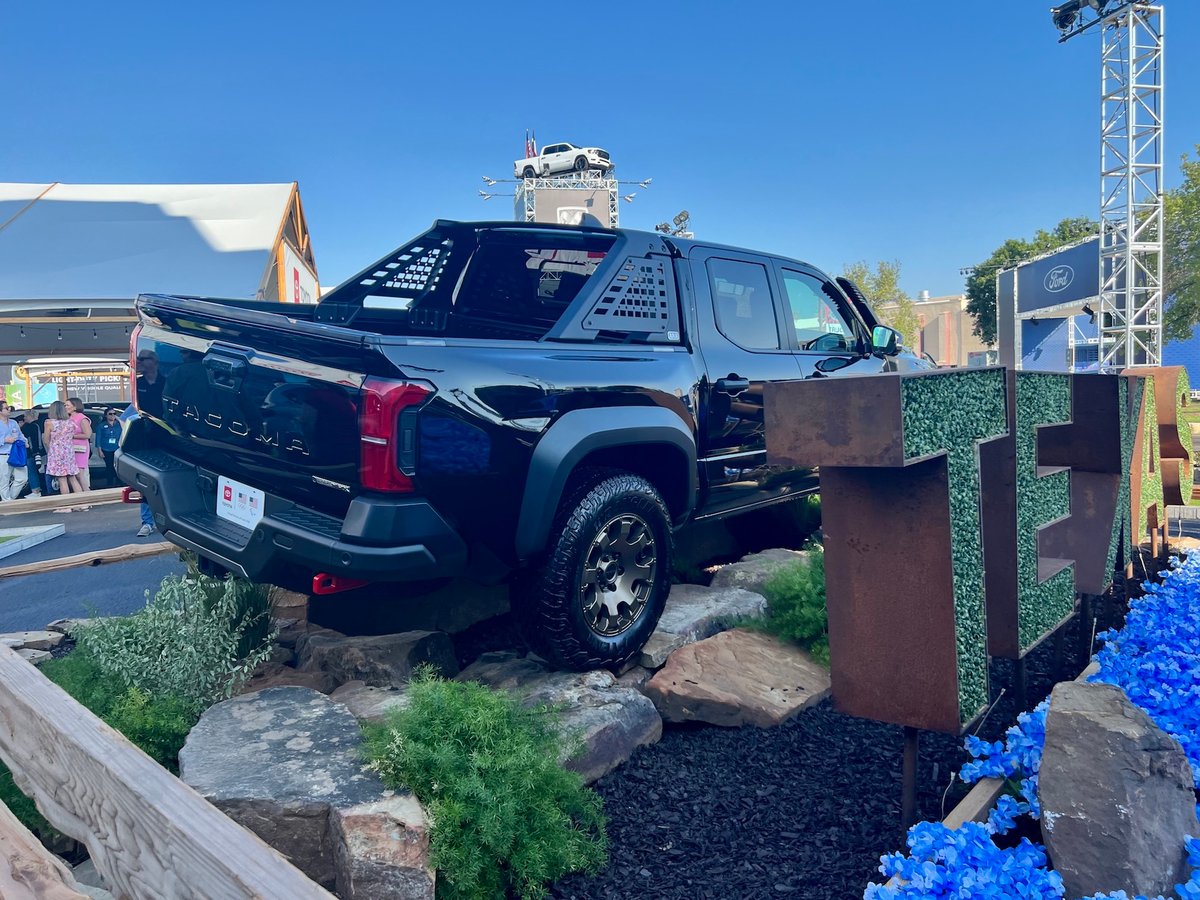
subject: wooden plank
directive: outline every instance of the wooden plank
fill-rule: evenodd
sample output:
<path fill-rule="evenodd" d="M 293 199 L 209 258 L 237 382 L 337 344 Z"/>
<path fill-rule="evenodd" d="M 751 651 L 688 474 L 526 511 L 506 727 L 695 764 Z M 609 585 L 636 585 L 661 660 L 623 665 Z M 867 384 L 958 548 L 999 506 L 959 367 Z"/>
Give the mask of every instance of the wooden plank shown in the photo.
<path fill-rule="evenodd" d="M 10 768 L 19 787 L 31 796 L 49 823 L 85 844 L 98 870 L 118 895 L 137 900 L 190 900 L 245 900 L 251 898 L 277 898 L 291 900 L 331 900 L 332 896 L 298 871 L 281 855 L 227 817 L 8 649 L 0 646 L 0 757 Z"/>
<path fill-rule="evenodd" d="M 4 804 L 0 802 L 0 896 L 6 900 L 85 900 L 88 896 L 78 890 L 73 874 L 63 861 L 48 851 Z"/>
<path fill-rule="evenodd" d="M 117 502 L 121 502 L 124 488 L 120 487 L 90 491 L 78 494 L 46 496 L 0 503 L 0 515 L 13 515 L 23 513 L 49 511 L 63 507 L 77 505 L 97 505 Z"/>
<path fill-rule="evenodd" d="M 91 567 L 151 557 L 180 550 L 175 544 L 164 541 L 157 541 L 149 544 L 131 544 L 54 559 L 0 568 L 0 580 L 7 578 L 30 575 L 81 567 Z"/>
<path fill-rule="evenodd" d="M 989 777 L 980 780 L 943 820 L 943 824 L 949 829 L 957 829 L 967 822 L 985 822 L 991 810 L 1004 790 L 1004 779 Z"/>

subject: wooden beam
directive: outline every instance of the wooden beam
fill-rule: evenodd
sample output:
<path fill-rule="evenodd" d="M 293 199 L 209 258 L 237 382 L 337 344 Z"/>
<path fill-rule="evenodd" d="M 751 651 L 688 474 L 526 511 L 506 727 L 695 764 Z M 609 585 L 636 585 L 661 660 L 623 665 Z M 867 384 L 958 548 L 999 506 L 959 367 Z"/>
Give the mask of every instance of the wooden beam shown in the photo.
<path fill-rule="evenodd" d="M 54 827 L 82 842 L 116 895 L 138 900 L 169 898 L 276 898 L 292 900 L 330 900 L 333 896 L 311 881 L 254 834 L 242 828 L 169 773 L 8 648 L 0 648 L 0 756 L 10 768 L 19 787 L 34 799 L 40 811 Z"/>
<path fill-rule="evenodd" d="M 8 900 L 87 900 L 88 895 L 80 892 L 71 870 L 63 861 L 48 851 L 5 805 L 0 802 L 0 896 Z"/>
<path fill-rule="evenodd" d="M 124 487 L 93 490 L 80 494 L 62 494 L 0 503 L 0 516 L 32 512 L 40 512 L 73 505 L 98 505 L 122 501 Z"/>
<path fill-rule="evenodd" d="M 149 544 L 132 544 L 54 559 L 0 568 L 0 580 L 27 575 L 31 575 L 82 567 L 93 567 L 151 557 L 179 551 L 180 547 L 166 541 L 157 541 Z"/>

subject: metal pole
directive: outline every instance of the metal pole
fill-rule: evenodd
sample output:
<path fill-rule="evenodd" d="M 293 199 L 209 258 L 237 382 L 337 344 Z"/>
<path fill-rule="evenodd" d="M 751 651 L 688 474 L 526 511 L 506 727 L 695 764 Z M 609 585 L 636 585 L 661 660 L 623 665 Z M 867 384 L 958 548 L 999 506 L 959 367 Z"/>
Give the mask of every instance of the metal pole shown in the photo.
<path fill-rule="evenodd" d="M 1082 660 L 1080 670 L 1086 667 L 1090 659 L 1092 651 L 1092 618 L 1093 600 L 1092 595 L 1084 593 L 1080 595 L 1079 634 L 1079 653 Z"/>
<path fill-rule="evenodd" d="M 904 732 L 904 742 L 902 766 L 902 826 L 906 830 L 917 822 L 917 775 L 919 756 L 919 730 L 905 725 Z"/>

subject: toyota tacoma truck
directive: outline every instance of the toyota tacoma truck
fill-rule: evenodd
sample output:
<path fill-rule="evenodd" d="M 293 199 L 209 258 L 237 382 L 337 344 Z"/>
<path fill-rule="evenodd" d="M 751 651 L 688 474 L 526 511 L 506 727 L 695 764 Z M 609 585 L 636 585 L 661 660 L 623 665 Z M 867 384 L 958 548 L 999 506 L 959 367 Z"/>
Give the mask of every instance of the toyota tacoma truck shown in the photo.
<path fill-rule="evenodd" d="M 576 147 L 569 143 L 545 145 L 536 156 L 514 161 L 514 175 L 519 178 L 528 178 L 558 174 L 571 171 L 582 172 L 592 169 L 606 171 L 613 168 L 609 153 L 602 149 L 594 147 Z"/>
<path fill-rule="evenodd" d="M 145 496 L 163 536 L 212 564 L 246 578 L 326 593 L 368 582 L 403 582 L 466 576 L 485 581 L 515 580 L 513 606 L 535 652 L 565 668 L 618 667 L 640 649 L 658 621 L 671 585 L 673 532 L 693 520 L 732 515 L 801 497 L 817 488 L 816 472 L 767 465 L 762 396 L 766 382 L 927 368 L 927 363 L 897 346 L 897 333 L 879 324 L 855 286 L 793 259 L 652 233 L 584 226 L 437 221 L 430 230 L 351 278 L 312 306 L 151 294 L 139 296 L 132 356 L 157 377 L 139 379 L 140 416 L 127 431 L 116 462 L 121 477 Z"/>

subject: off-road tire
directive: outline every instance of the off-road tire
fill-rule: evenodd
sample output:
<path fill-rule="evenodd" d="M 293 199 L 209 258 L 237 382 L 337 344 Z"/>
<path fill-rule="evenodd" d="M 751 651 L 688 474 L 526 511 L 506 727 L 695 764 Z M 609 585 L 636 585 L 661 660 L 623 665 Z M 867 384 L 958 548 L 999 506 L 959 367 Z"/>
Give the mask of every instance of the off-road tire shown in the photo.
<path fill-rule="evenodd" d="M 536 177 L 536 171 L 531 167 L 525 167 L 523 173 L 523 177 L 527 179 Z"/>
<path fill-rule="evenodd" d="M 578 172 L 584 172 L 588 167 L 588 162 L 585 156 L 578 156 L 574 162 L 574 169 Z"/>
<path fill-rule="evenodd" d="M 656 627 L 670 589 L 672 534 L 668 510 L 656 489 L 642 477 L 610 470 L 587 470 L 574 477 L 560 505 L 551 534 L 552 545 L 514 589 L 513 603 L 521 630 L 532 650 L 557 667 L 581 671 L 600 668 L 619 668 L 638 653 Z M 585 607 L 589 588 L 584 582 L 584 572 L 605 534 L 605 526 L 616 522 L 617 532 L 626 524 L 632 526 L 623 539 L 628 548 L 628 534 L 640 534 L 644 525 L 653 558 L 653 576 L 636 583 L 649 585 L 639 613 L 617 633 L 604 634 L 604 628 L 588 623 L 591 616 Z M 639 558 L 639 567 L 646 566 L 645 556 Z"/>

